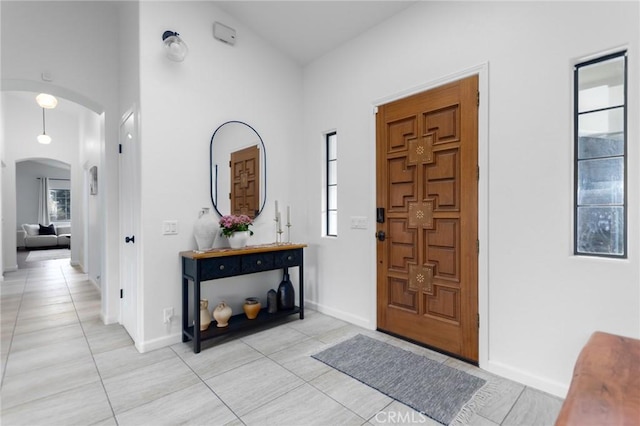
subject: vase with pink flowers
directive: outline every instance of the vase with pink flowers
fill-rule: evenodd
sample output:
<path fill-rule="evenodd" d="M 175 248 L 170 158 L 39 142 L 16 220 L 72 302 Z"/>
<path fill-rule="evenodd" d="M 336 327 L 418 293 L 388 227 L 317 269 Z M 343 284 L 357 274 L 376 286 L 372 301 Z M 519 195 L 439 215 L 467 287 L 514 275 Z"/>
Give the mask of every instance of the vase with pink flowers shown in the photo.
<path fill-rule="evenodd" d="M 219 223 L 221 230 L 221 235 L 227 237 L 230 247 L 234 249 L 242 248 L 246 246 L 249 238 L 254 233 L 249 228 L 253 223 L 252 219 L 246 215 L 226 215 L 221 217 Z"/>

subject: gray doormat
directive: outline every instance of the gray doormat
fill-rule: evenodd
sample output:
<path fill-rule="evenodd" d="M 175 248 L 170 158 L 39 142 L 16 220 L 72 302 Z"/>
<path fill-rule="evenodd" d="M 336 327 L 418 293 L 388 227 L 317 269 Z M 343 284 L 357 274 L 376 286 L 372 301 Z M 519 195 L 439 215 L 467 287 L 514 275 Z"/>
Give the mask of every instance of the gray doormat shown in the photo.
<path fill-rule="evenodd" d="M 466 423 L 480 403 L 488 397 L 487 391 L 481 389 L 487 381 L 427 358 L 374 339 L 358 334 L 358 335 L 312 356 L 314 358 L 346 374 L 433 419 L 445 425 Z"/>

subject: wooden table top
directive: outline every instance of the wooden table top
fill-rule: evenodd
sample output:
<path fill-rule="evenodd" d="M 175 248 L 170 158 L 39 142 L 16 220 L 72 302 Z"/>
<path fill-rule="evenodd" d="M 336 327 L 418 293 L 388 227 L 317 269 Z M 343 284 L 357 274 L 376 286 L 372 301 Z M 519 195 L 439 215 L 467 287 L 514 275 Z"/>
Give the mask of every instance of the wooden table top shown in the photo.
<path fill-rule="evenodd" d="M 180 256 L 192 259 L 202 259 L 220 257 L 249 254 L 287 250 L 296 249 L 307 247 L 307 244 L 281 243 L 271 243 L 267 244 L 247 246 L 243 248 L 239 249 L 223 248 L 211 249 L 203 251 L 195 250 L 185 251 L 179 252 Z"/>

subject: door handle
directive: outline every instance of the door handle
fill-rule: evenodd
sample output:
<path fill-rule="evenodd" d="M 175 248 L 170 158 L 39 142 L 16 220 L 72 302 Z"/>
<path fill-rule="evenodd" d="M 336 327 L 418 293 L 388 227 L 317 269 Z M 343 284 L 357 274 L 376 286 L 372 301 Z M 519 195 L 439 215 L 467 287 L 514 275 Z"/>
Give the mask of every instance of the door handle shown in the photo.
<path fill-rule="evenodd" d="M 125 243 L 130 243 L 128 242 L 135 243 L 135 236 L 130 236 L 132 237 L 127 236 L 126 238 L 125 236 Z"/>
<path fill-rule="evenodd" d="M 382 242 L 383 241 L 385 241 L 386 237 L 386 235 L 384 231 L 378 231 L 375 235 L 378 240 Z"/>

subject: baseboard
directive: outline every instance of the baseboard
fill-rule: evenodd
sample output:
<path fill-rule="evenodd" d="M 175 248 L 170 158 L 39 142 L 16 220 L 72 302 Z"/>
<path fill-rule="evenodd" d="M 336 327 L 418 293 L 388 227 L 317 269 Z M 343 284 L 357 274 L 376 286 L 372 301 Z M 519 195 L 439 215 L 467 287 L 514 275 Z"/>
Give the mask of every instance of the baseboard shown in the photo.
<path fill-rule="evenodd" d="M 353 324 L 369 330 L 375 330 L 376 326 L 375 324 L 371 324 L 371 322 L 365 318 L 360 317 L 347 312 L 328 307 L 324 305 L 316 303 L 312 301 L 305 301 L 305 307 L 315 310 L 319 312 Z"/>
<path fill-rule="evenodd" d="M 16 265 L 9 267 L 5 267 L 3 271 L 3 273 L 12 272 L 14 272 L 18 270 L 18 266 L 16 263 Z"/>
<path fill-rule="evenodd" d="M 568 391 L 569 385 L 543 378 L 501 363 L 493 361 L 488 361 L 487 365 L 482 365 L 481 368 L 491 373 L 498 375 L 507 379 L 512 380 L 559 397 L 564 399 Z"/>
<path fill-rule="evenodd" d="M 105 325 L 111 325 L 109 324 L 119 323 L 119 319 L 116 317 L 106 317 L 102 311 L 100 314 L 101 321 L 102 320 Z"/>
<path fill-rule="evenodd" d="M 136 342 L 135 345 L 136 349 L 141 353 L 152 351 L 158 349 L 182 342 L 182 333 L 180 332 L 175 334 L 174 334 L 143 342 Z"/>
<path fill-rule="evenodd" d="M 101 287 L 100 286 L 93 278 L 89 277 L 89 282 L 94 286 L 96 290 L 101 291 Z"/>

